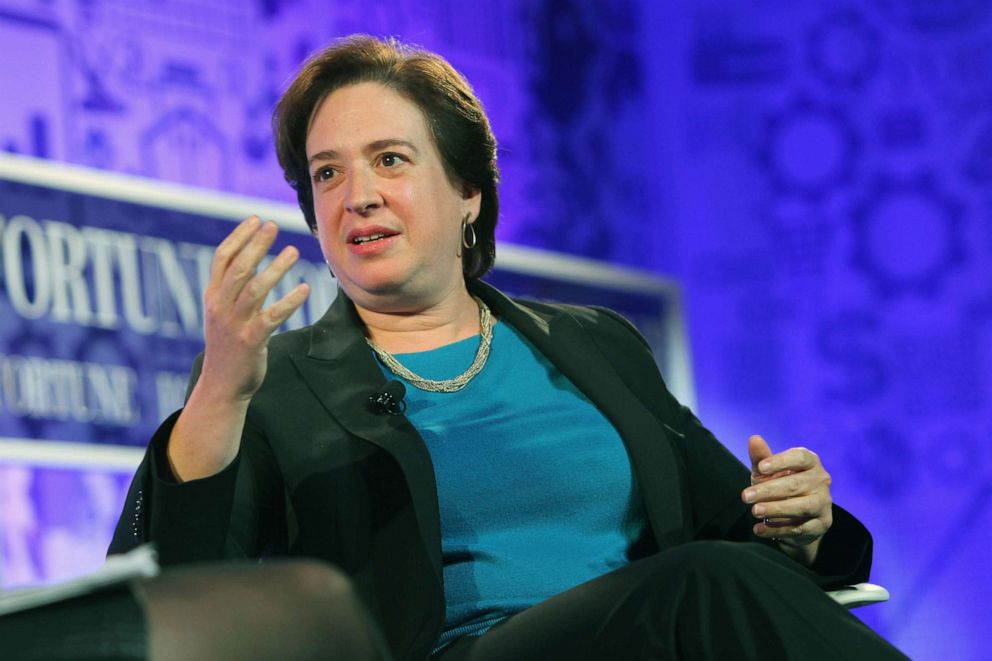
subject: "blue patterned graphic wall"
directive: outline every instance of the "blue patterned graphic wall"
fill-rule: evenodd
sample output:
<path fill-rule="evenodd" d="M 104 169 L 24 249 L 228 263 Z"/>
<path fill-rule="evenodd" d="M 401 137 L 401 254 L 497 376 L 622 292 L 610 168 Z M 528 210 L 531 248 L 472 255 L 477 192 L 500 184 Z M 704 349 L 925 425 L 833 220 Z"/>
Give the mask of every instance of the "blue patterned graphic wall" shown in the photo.
<path fill-rule="evenodd" d="M 915 658 L 987 658 L 979 605 L 992 585 L 987 550 L 992 543 L 992 343 L 992 3 L 988 0 L 915 0 L 695 2 L 523 0 L 480 2 L 385 0 L 167 0 L 151 3 L 117 0 L 0 0 L 0 149 L 226 191 L 292 201 L 273 158 L 268 117 L 279 90 L 307 53 L 337 36 L 359 31 L 394 35 L 442 52 L 473 81 L 493 118 L 503 174 L 500 240 L 603 259 L 674 276 L 685 287 L 700 416 L 740 456 L 749 433 L 761 432 L 777 449 L 800 443 L 816 450 L 835 479 L 834 497 L 865 520 L 876 536 L 875 579 L 891 588 L 893 600 L 860 614 Z"/>

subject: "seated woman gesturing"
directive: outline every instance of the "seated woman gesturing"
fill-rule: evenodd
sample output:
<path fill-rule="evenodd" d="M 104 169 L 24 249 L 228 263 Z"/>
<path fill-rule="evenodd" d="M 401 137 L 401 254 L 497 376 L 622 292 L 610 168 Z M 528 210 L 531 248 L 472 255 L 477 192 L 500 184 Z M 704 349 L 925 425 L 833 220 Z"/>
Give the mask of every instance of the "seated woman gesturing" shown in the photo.
<path fill-rule="evenodd" d="M 256 270 L 279 231 L 274 224 L 250 217 L 217 248 L 206 296 L 206 350 L 193 372 L 188 402 L 158 430 L 132 486 L 111 551 L 153 540 L 168 564 L 289 555 L 321 559 L 347 576 L 370 620 L 397 659 L 897 658 L 900 654 L 822 593 L 822 586 L 866 579 L 871 555 L 868 531 L 830 500 L 829 477 L 815 453 L 798 447 L 774 453 L 760 436 L 749 439 L 749 472 L 668 392 L 646 343 L 626 320 L 606 309 L 512 300 L 480 279 L 493 265 L 498 208 L 496 142 L 482 107 L 466 80 L 438 55 L 365 36 L 337 42 L 308 61 L 280 100 L 274 120 L 280 163 L 341 290 L 323 318 L 309 328 L 271 335 L 307 298 L 306 284 L 265 308 L 264 299 L 297 258 L 290 246 L 262 271 Z M 404 408 L 368 404 L 393 380 L 405 384 Z"/>

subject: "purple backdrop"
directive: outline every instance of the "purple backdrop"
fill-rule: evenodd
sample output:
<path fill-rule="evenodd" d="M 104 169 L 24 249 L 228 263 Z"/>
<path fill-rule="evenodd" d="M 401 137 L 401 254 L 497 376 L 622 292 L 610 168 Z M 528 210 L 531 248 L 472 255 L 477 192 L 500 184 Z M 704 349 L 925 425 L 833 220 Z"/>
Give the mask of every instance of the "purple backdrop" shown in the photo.
<path fill-rule="evenodd" d="M 985 653 L 978 605 L 992 584 L 986 552 L 992 541 L 992 415 L 989 399 L 992 225 L 992 2 L 985 0 L 864 0 L 860 2 L 697 2 L 517 0 L 488 1 L 230 0 L 161 2 L 0 0 L 0 149 L 230 191 L 291 200 L 273 158 L 267 121 L 277 92 L 305 54 L 334 36 L 360 31 L 395 35 L 440 51 L 469 76 L 487 105 L 501 144 L 503 210 L 501 239 L 613 261 L 675 276 L 685 285 L 701 417 L 740 455 L 748 434 L 761 431 L 776 448 L 802 443 L 817 450 L 835 478 L 835 497 L 869 523 L 877 538 L 875 579 L 891 588 L 893 600 L 860 614 L 915 658 L 981 658 Z M 10 477 L 0 492 L 17 492 Z"/>

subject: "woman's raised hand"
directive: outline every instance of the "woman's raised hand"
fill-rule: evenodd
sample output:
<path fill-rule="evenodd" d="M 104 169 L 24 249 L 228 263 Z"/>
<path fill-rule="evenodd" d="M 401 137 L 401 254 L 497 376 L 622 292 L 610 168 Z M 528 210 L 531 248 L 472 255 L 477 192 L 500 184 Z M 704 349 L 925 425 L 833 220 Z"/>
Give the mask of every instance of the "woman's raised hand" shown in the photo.
<path fill-rule="evenodd" d="M 267 342 L 272 333 L 302 305 L 309 293 L 308 285 L 302 283 L 269 307 L 263 307 L 270 292 L 298 259 L 298 251 L 292 246 L 287 247 L 260 273 L 258 268 L 279 232 L 275 223 L 261 221 L 254 216 L 245 220 L 218 245 L 211 265 L 210 276 L 204 295 L 204 316 L 206 346 L 201 374 L 173 429 L 168 443 L 167 454 L 173 475 L 181 482 L 209 476 L 225 468 L 237 456 L 249 402 L 264 380 L 267 363 Z"/>
<path fill-rule="evenodd" d="M 309 293 L 308 285 L 302 283 L 265 309 L 263 304 L 273 288 L 299 258 L 296 247 L 288 246 L 261 272 L 255 272 L 278 234 L 278 227 L 272 221 L 263 223 L 254 215 L 242 222 L 217 248 L 211 265 L 210 278 L 204 294 L 205 354 L 200 380 L 219 394 L 226 393 L 235 401 L 248 401 L 259 388 L 265 376 L 268 338 L 303 304 Z"/>

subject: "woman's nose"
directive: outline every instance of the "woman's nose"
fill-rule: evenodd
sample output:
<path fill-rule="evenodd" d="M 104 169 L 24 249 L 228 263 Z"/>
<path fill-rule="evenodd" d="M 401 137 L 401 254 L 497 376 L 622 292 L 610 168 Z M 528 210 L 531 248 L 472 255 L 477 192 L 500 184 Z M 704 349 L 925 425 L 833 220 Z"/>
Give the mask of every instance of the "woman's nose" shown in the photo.
<path fill-rule="evenodd" d="M 374 174 L 359 168 L 351 173 L 350 178 L 347 198 L 345 204 L 348 211 L 362 215 L 366 214 L 370 211 L 382 205 L 382 199 L 375 184 Z"/>

